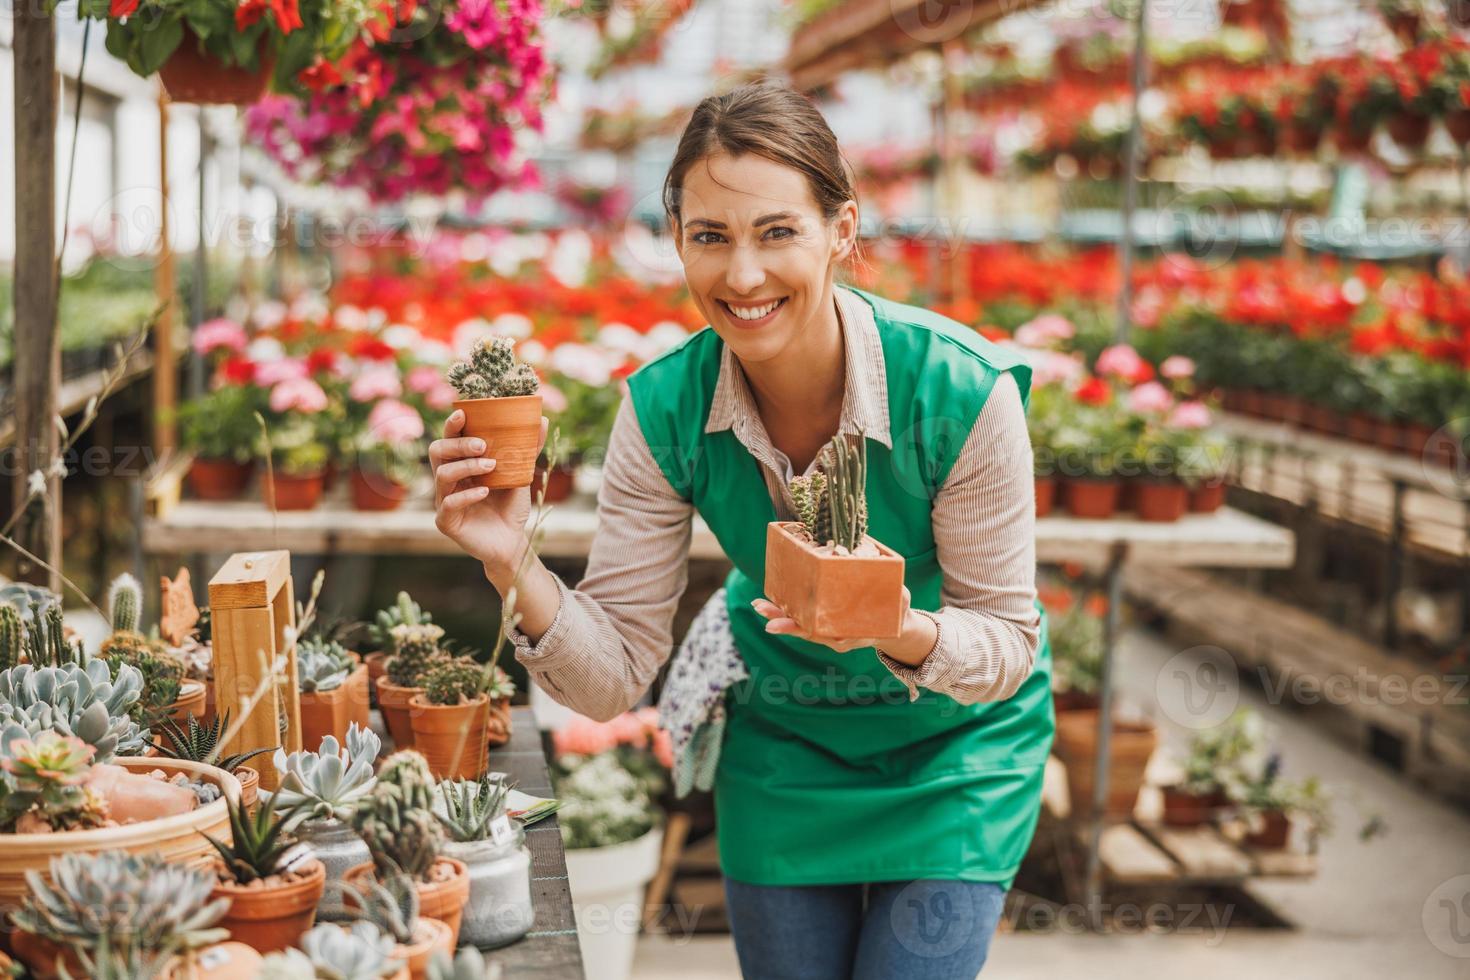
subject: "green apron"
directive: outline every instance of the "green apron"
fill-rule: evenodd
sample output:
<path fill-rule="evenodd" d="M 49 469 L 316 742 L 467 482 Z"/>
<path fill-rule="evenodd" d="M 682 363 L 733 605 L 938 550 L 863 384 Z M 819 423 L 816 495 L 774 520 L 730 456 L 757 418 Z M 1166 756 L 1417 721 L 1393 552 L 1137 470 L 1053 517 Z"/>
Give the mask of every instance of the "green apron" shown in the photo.
<path fill-rule="evenodd" d="M 933 878 L 997 882 L 1008 889 L 1036 828 L 1044 768 L 1054 728 L 1050 690 L 1051 658 L 1044 613 L 1036 666 L 1016 694 L 1005 702 L 965 705 L 922 687 L 916 701 L 869 647 L 842 654 L 804 640 L 768 634 L 750 602 L 763 595 L 766 524 L 778 518 L 758 462 L 730 431 L 704 432 L 719 371 L 723 341 L 707 327 L 629 376 L 631 398 L 650 450 L 675 491 L 693 503 L 735 566 L 726 582 L 731 627 L 751 677 L 726 691 L 727 723 L 714 786 L 721 869 L 733 879 L 764 885 L 829 884 Z M 867 495 L 870 534 L 902 554 L 913 608 L 939 610 L 942 580 L 931 524 L 932 503 L 1000 372 L 1012 372 L 1026 401 L 1031 373 L 1024 361 L 944 316 L 855 291 L 873 307 L 883 346 L 893 450 L 869 438 Z"/>

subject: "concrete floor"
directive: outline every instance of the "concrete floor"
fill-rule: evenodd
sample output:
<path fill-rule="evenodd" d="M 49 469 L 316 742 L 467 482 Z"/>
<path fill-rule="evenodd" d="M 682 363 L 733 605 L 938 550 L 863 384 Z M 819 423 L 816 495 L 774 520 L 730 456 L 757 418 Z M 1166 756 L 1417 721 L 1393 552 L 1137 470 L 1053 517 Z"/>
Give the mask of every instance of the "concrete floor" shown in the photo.
<path fill-rule="evenodd" d="M 1470 816 L 1427 795 L 1323 732 L 1319 724 L 1281 706 L 1267 704 L 1260 691 L 1231 686 L 1212 710 L 1238 703 L 1261 711 L 1276 730 L 1288 776 L 1317 773 L 1341 798 L 1351 798 L 1361 811 L 1382 816 L 1388 832 L 1369 843 L 1358 840 L 1359 811 L 1349 804 L 1337 806 L 1338 832 L 1321 842 L 1319 875 L 1309 881 L 1258 882 L 1250 890 L 1297 927 L 1289 930 L 1193 929 L 1161 934 L 1137 932 L 1099 936 L 1073 931 L 998 934 L 984 977 L 1109 980 L 1145 980 L 1167 976 L 1201 980 L 1252 978 L 1466 980 L 1470 977 Z M 1158 721 L 1165 744 L 1182 745 L 1189 720 L 1180 678 L 1194 676 L 1195 652 L 1175 650 L 1154 633 L 1133 630 L 1125 637 L 1118 666 L 1123 709 L 1150 714 Z M 633 976 L 641 980 L 713 980 L 740 977 L 734 949 L 729 937 L 700 937 L 685 941 L 647 935 L 640 939 Z"/>

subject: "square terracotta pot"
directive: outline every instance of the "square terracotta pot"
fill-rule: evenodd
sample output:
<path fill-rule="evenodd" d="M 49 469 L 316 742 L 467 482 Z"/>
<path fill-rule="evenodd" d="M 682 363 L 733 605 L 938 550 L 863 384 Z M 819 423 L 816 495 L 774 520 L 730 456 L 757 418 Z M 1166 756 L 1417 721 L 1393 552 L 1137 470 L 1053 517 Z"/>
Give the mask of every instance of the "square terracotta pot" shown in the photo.
<path fill-rule="evenodd" d="M 902 603 L 904 560 L 901 555 L 869 536 L 880 552 L 879 556 L 824 555 L 800 533 L 798 522 L 772 522 L 768 524 L 765 578 L 766 595 L 809 633 L 822 637 L 891 639 L 901 635 L 903 614 Z"/>

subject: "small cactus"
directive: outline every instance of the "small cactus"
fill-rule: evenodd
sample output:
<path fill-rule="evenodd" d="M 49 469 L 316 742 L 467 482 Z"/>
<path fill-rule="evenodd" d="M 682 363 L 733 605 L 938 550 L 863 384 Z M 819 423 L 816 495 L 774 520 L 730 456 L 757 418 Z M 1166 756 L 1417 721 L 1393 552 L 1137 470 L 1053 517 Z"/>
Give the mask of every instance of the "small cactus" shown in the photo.
<path fill-rule="evenodd" d="M 10 669 L 20 663 L 25 644 L 25 626 L 18 609 L 8 604 L 0 604 L 0 670 Z"/>
<path fill-rule="evenodd" d="M 374 623 L 369 628 L 370 639 L 380 651 L 390 655 L 397 651 L 392 631 L 396 625 L 418 625 L 432 622 L 432 614 L 423 610 L 419 604 L 413 600 L 407 591 L 400 591 L 393 606 L 377 611 Z"/>
<path fill-rule="evenodd" d="M 395 753 L 385 761 L 375 784 L 353 813 L 354 828 L 368 845 L 379 880 L 388 880 L 393 874 L 404 873 L 419 881 L 427 880 L 444 839 L 444 831 L 433 814 L 434 778 L 424 757 L 416 752 L 408 750 Z"/>
<path fill-rule="evenodd" d="M 66 663 L 85 664 L 87 658 L 79 644 L 67 639 L 63 613 L 60 602 L 36 600 L 31 604 L 31 616 L 27 624 L 27 660 L 35 666 L 59 666 Z"/>
<path fill-rule="evenodd" d="M 531 395 L 539 391 L 539 383 L 533 368 L 515 358 L 513 340 L 503 336 L 490 336 L 476 341 L 467 360 L 456 362 L 447 370 L 446 379 L 459 393 L 462 399 L 477 399 Z"/>
<path fill-rule="evenodd" d="M 396 653 L 386 661 L 385 668 L 390 683 L 406 687 L 418 687 L 422 682 L 422 678 L 430 667 L 445 658 L 440 643 L 444 634 L 443 627 L 430 623 L 395 625 L 391 630 Z"/>
<path fill-rule="evenodd" d="M 860 433 L 855 445 L 850 443 L 839 432 L 824 449 L 821 468 L 809 477 L 796 477 L 789 485 L 797 516 L 814 542 L 819 545 L 831 543 L 851 553 L 861 544 L 867 532 L 866 483 L 866 440 Z"/>
<path fill-rule="evenodd" d="M 142 603 L 142 589 L 140 583 L 131 574 L 122 573 L 113 580 L 109 589 L 108 604 L 112 629 L 116 631 L 136 632 L 138 628 Z"/>
<path fill-rule="evenodd" d="M 132 709 L 133 718 L 146 727 L 157 726 L 180 694 L 185 672 L 183 663 L 168 653 L 161 642 L 134 632 L 116 631 L 103 642 L 97 656 L 107 664 L 116 677 L 120 665 L 129 664 L 137 668 L 142 674 L 144 683 L 142 696 Z"/>
<path fill-rule="evenodd" d="M 456 705 L 471 702 L 485 692 L 487 677 L 485 669 L 468 658 L 456 657 L 444 659 L 428 668 L 421 679 L 426 698 L 430 703 L 438 705 Z"/>

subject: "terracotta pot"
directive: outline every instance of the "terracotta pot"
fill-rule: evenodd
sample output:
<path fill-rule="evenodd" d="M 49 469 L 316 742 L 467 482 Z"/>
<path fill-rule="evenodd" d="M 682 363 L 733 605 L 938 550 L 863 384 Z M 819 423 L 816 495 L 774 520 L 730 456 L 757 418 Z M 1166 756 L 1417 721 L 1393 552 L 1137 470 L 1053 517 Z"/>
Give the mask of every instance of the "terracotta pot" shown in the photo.
<path fill-rule="evenodd" d="M 76 953 L 50 940 L 16 928 L 11 934 L 10 944 L 15 957 L 28 968 L 31 980 L 60 980 L 62 974 L 58 968 L 58 959 L 72 978 L 85 976 L 85 971 Z"/>
<path fill-rule="evenodd" d="M 325 866 L 317 859 L 305 865 L 304 873 L 292 880 L 272 885 L 249 887 L 233 883 L 219 882 L 211 894 L 211 900 L 230 899 L 230 906 L 218 925 L 230 931 L 231 938 L 244 943 L 263 954 L 295 946 L 303 934 L 313 926 L 317 907 L 324 893 L 326 878 Z"/>
<path fill-rule="evenodd" d="M 1432 121 L 1432 116 L 1401 110 L 1386 117 L 1385 127 L 1394 142 L 1406 150 L 1415 151 L 1422 150 L 1427 140 Z"/>
<path fill-rule="evenodd" d="M 258 49 L 258 68 L 253 71 L 225 64 L 200 48 L 198 38 L 186 25 L 179 46 L 160 68 L 159 77 L 171 101 L 185 103 L 246 105 L 256 102 L 265 94 L 274 68 L 275 56 L 269 49 L 263 34 Z"/>
<path fill-rule="evenodd" d="M 880 542 L 873 542 L 881 554 L 874 556 L 820 554 L 816 546 L 798 534 L 799 522 L 768 522 L 764 587 L 767 597 L 812 635 L 827 637 L 870 638 L 896 638 L 901 634 L 903 614 L 902 601 L 904 558 Z"/>
<path fill-rule="evenodd" d="M 1056 479 L 1052 477 L 1039 477 L 1034 480 L 1035 496 L 1035 517 L 1040 518 L 1046 516 L 1053 510 L 1056 494 Z"/>
<path fill-rule="evenodd" d="M 1276 392 L 1266 391 L 1260 395 L 1260 411 L 1263 417 L 1275 421 L 1287 419 L 1288 412 L 1286 396 Z"/>
<path fill-rule="evenodd" d="M 253 813 L 258 801 L 258 795 L 260 775 L 257 770 L 248 766 L 240 766 L 232 772 L 240 782 L 242 804 L 248 811 Z"/>
<path fill-rule="evenodd" d="M 1054 709 L 1056 713 L 1083 711 L 1094 711 L 1098 709 L 1099 700 L 1097 695 L 1078 691 L 1053 691 Z"/>
<path fill-rule="evenodd" d="M 1117 501 L 1115 507 L 1115 512 L 1130 511 L 1136 509 L 1137 497 L 1137 481 L 1132 479 L 1120 479 Z"/>
<path fill-rule="evenodd" d="M 414 738 L 409 711 L 409 702 L 416 695 L 423 693 L 423 687 L 405 687 L 395 684 L 385 675 L 377 680 L 376 689 L 381 714 L 397 749 L 413 748 Z"/>
<path fill-rule="evenodd" d="M 435 918 L 420 915 L 417 942 L 407 946 L 400 944 L 395 949 L 396 958 L 403 960 L 408 970 L 411 980 L 425 980 L 429 975 L 429 966 L 436 951 L 441 951 L 452 957 L 454 952 L 453 936 L 447 924 Z"/>
<path fill-rule="evenodd" d="M 1374 417 L 1362 412 L 1354 412 L 1347 418 L 1347 435 L 1351 440 L 1367 445 L 1372 445 L 1376 444 L 1378 420 Z"/>
<path fill-rule="evenodd" d="M 430 703 L 425 695 L 419 694 L 411 698 L 409 714 L 413 733 L 415 750 L 423 755 L 435 777 L 440 779 L 451 778 L 478 779 L 488 768 L 487 730 L 489 723 L 489 698 L 482 694 L 469 704 L 439 705 Z"/>
<path fill-rule="evenodd" d="M 1367 152 L 1370 147 L 1373 133 L 1372 129 L 1362 129 L 1350 124 L 1344 124 L 1333 127 L 1333 142 L 1342 154 L 1362 154 Z"/>
<path fill-rule="evenodd" d="M 1148 761 L 1157 746 L 1157 732 L 1151 724 L 1123 722 L 1115 719 L 1112 724 L 1108 787 L 1104 816 L 1109 819 L 1127 820 L 1132 814 Z M 1064 712 L 1057 720 L 1054 750 L 1066 767 L 1072 815 L 1076 817 L 1091 813 L 1096 757 L 1097 711 Z"/>
<path fill-rule="evenodd" d="M 262 482 L 263 499 L 266 506 L 280 511 L 301 510 L 310 510 L 316 507 L 324 491 L 324 479 L 321 473 L 304 476 L 292 476 L 277 472 L 269 475 Z"/>
<path fill-rule="evenodd" d="M 236 500 L 242 495 L 251 477 L 254 466 L 253 462 L 242 463 L 229 459 L 195 458 L 190 465 L 187 477 L 192 494 L 200 500 L 215 501 Z"/>
<path fill-rule="evenodd" d="M 1344 430 L 1344 424 L 1339 414 L 1331 408 L 1314 404 L 1309 404 L 1306 409 L 1305 420 L 1308 426 L 1314 430 L 1329 435 L 1341 435 Z"/>
<path fill-rule="evenodd" d="M 1135 510 L 1140 520 L 1155 522 L 1175 522 L 1189 510 L 1190 489 L 1183 483 L 1176 480 L 1135 480 Z"/>
<path fill-rule="evenodd" d="M 1279 143 L 1291 154 L 1304 157 L 1316 157 L 1323 133 L 1323 126 L 1317 124 L 1294 121 L 1283 126 L 1279 132 Z"/>
<path fill-rule="evenodd" d="M 384 474 L 376 472 L 365 472 L 359 468 L 353 468 L 350 479 L 351 497 L 355 511 L 383 512 L 396 510 L 408 497 L 409 487 L 390 478 Z"/>
<path fill-rule="evenodd" d="M 201 681 L 186 679 L 181 683 L 180 694 L 169 707 L 167 712 L 169 720 L 182 728 L 187 729 L 188 717 L 193 716 L 201 719 L 203 715 L 207 689 L 205 684 Z"/>
<path fill-rule="evenodd" d="M 1189 496 L 1189 512 L 1194 513 L 1208 514 L 1216 512 L 1224 503 L 1226 493 L 1224 477 L 1219 477 L 1199 483 L 1190 489 Z"/>
<path fill-rule="evenodd" d="M 1375 428 L 1375 442 L 1378 447 L 1391 452 L 1399 452 L 1402 448 L 1404 437 L 1403 426 L 1395 420 L 1389 419 L 1378 419 Z"/>
<path fill-rule="evenodd" d="M 552 469 L 546 479 L 544 502 L 549 504 L 561 502 L 569 498 L 574 491 L 575 475 L 575 467 L 563 464 Z M 538 459 L 531 484 L 533 498 L 540 489 L 546 470 L 542 461 Z"/>
<path fill-rule="evenodd" d="M 439 920 L 449 927 L 453 938 L 452 945 L 457 945 L 463 909 L 469 897 L 470 880 L 466 866 L 459 860 L 441 855 L 436 860 L 437 880 L 415 882 L 420 900 L 420 916 Z M 374 865 L 370 861 L 349 869 L 343 877 L 346 882 L 354 884 L 374 875 Z"/>
<path fill-rule="evenodd" d="M 348 722 L 348 682 L 344 681 L 341 685 L 329 691 L 301 692 L 299 696 L 302 746 L 309 751 L 314 751 L 327 735 L 334 736 L 340 744 L 344 743 Z"/>
<path fill-rule="evenodd" d="M 542 397 L 538 394 L 501 398 L 454 400 L 453 407 L 464 412 L 463 436 L 483 439 L 487 447 L 485 455 L 496 460 L 496 467 L 489 474 L 471 478 L 474 484 L 492 489 L 509 489 L 530 486 L 539 449 Z"/>
<path fill-rule="evenodd" d="M 1241 413 L 1258 417 L 1262 416 L 1262 403 L 1263 393 L 1260 389 L 1247 388 L 1240 390 L 1238 398 L 1238 409 Z"/>
<path fill-rule="evenodd" d="M 359 663 L 349 676 L 344 686 L 347 692 L 346 699 L 346 719 L 349 726 L 354 722 L 361 728 L 368 728 L 371 724 L 371 705 L 369 669 L 365 663 Z"/>
<path fill-rule="evenodd" d="M 1079 518 L 1103 519 L 1112 517 L 1116 513 L 1122 482 L 1113 478 L 1070 478 L 1063 483 L 1065 505 L 1069 513 Z"/>
<path fill-rule="evenodd" d="M 377 682 L 379 678 L 385 675 L 387 654 L 381 651 L 368 654 L 362 659 L 368 673 L 368 688 L 370 707 L 378 707 L 377 690 Z"/>
<path fill-rule="evenodd" d="M 1167 786 L 1162 789 L 1164 805 L 1163 821 L 1166 825 L 1181 827 L 1199 826 L 1209 822 L 1215 810 L 1226 805 L 1228 801 L 1223 792 L 1218 789 L 1206 794 L 1200 795 L 1188 793 L 1175 786 Z"/>
<path fill-rule="evenodd" d="M 512 734 L 511 698 L 506 697 L 491 699 L 489 709 L 489 723 L 487 731 L 487 745 L 492 748 L 502 746 L 509 742 Z"/>
<path fill-rule="evenodd" d="M 1410 422 L 1405 425 L 1403 442 L 1400 449 L 1407 454 L 1416 457 L 1422 457 L 1431 438 L 1436 430 L 1425 424 L 1416 422 Z"/>
<path fill-rule="evenodd" d="M 1462 148 L 1470 146 L 1470 108 L 1462 108 L 1449 111 L 1443 117 L 1445 127 L 1453 141 Z M 1466 7 L 1470 7 L 1469 2 Z"/>
<path fill-rule="evenodd" d="M 1283 811 L 1269 811 L 1262 815 L 1264 823 L 1259 831 L 1246 833 L 1244 843 L 1251 847 L 1270 850 L 1282 850 L 1288 845 L 1291 826 L 1288 814 Z"/>

